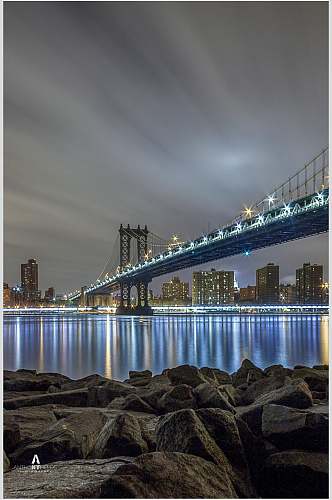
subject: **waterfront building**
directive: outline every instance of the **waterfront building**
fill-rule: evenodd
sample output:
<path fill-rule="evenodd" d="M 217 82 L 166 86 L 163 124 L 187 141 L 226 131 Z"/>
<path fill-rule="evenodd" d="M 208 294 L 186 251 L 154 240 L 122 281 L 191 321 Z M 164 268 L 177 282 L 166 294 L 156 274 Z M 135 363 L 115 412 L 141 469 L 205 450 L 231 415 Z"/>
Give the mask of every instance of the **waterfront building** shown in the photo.
<path fill-rule="evenodd" d="M 175 304 L 184 305 L 189 303 L 189 283 L 183 282 L 177 277 L 175 276 L 168 282 L 164 282 L 162 285 L 162 300 L 164 304 Z"/>
<path fill-rule="evenodd" d="M 256 270 L 256 299 L 258 303 L 265 304 L 273 304 L 279 302 L 279 266 L 272 263 L 268 263 L 265 267 Z"/>
<path fill-rule="evenodd" d="M 27 303 L 35 303 L 41 300 L 41 293 L 38 289 L 38 262 L 34 259 L 29 259 L 27 263 L 21 264 L 21 285 L 24 298 Z"/>
<path fill-rule="evenodd" d="M 243 303 L 255 303 L 256 301 L 256 286 L 252 285 L 248 285 L 247 287 L 240 288 L 240 290 L 239 301 Z"/>
<path fill-rule="evenodd" d="M 3 307 L 10 307 L 11 305 L 11 289 L 10 289 L 8 284 L 7 283 L 3 283 Z"/>
<path fill-rule="evenodd" d="M 279 289 L 279 301 L 280 303 L 291 304 L 295 304 L 297 301 L 296 285 L 292 284 L 280 284 Z"/>
<path fill-rule="evenodd" d="M 321 265 L 306 263 L 304 263 L 302 267 L 296 270 L 296 287 L 297 301 L 300 303 L 306 303 L 310 304 L 321 303 L 323 302 L 323 266 Z"/>
<path fill-rule="evenodd" d="M 45 302 L 54 302 L 55 300 L 55 291 L 54 287 L 49 287 L 45 292 L 45 294 L 44 298 Z"/>
<path fill-rule="evenodd" d="M 192 305 L 216 305 L 229 304 L 234 302 L 234 271 L 216 271 L 215 269 L 211 269 L 211 271 L 203 271 L 193 272 L 192 291 Z"/>

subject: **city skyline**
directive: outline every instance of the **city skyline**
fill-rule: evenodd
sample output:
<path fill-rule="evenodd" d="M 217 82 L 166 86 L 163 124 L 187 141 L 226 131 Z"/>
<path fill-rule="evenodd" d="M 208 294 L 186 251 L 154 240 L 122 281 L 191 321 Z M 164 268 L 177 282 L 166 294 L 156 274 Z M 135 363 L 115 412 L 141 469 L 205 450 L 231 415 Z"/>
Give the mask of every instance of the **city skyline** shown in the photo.
<path fill-rule="evenodd" d="M 5 218 L 4 223 L 5 253 L 4 280 L 11 283 L 17 281 L 17 266 L 33 254 L 46 269 L 40 281 L 44 290 L 51 282 L 57 290 L 65 292 L 92 282 L 107 261 L 120 224 L 146 224 L 156 233 L 166 237 L 175 232 L 188 239 L 228 222 L 247 204 L 254 202 L 309 160 L 327 144 L 327 7 L 323 2 L 291 5 L 255 3 L 238 6 L 234 4 L 167 4 L 126 6 L 85 3 L 78 11 L 67 4 L 7 4 L 5 8 L 5 72 L 4 105 L 6 118 L 5 133 Z M 328 273 L 328 238 L 327 234 L 252 253 L 249 257 L 232 257 L 212 265 L 237 269 L 240 283 L 251 283 L 254 270 L 270 261 L 279 261 L 286 281 L 296 267 L 307 260 L 322 263 Z M 184 280 L 190 269 L 179 274 Z M 152 286 L 161 286 L 159 277 Z"/>

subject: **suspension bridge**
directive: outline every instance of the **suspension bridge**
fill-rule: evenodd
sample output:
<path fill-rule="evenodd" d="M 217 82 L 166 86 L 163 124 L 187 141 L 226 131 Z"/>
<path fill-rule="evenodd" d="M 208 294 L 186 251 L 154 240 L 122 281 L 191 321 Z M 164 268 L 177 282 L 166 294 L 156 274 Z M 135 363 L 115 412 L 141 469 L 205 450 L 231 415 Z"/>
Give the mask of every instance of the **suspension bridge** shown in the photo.
<path fill-rule="evenodd" d="M 109 260 L 95 282 L 71 293 L 66 297 L 71 301 L 81 301 L 84 305 L 88 296 L 108 294 L 120 289 L 120 305 L 116 311 L 120 314 L 133 314 L 130 298 L 131 288 L 137 287 L 137 299 L 136 314 L 152 314 L 148 302 L 148 284 L 156 277 L 186 268 L 240 254 L 248 255 L 255 250 L 318 234 L 328 231 L 328 207 L 329 199 L 328 176 L 328 148 L 325 148 L 321 153 L 259 201 L 245 208 L 231 222 L 193 240 L 181 242 L 175 237 L 171 242 L 149 231 L 147 226 L 134 228 L 121 225 Z"/>

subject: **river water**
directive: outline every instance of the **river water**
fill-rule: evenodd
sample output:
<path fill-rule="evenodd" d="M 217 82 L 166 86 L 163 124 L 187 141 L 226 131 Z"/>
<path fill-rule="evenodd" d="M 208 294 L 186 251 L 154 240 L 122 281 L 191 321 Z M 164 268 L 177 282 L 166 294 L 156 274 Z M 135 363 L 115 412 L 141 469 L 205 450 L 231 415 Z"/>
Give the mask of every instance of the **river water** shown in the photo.
<path fill-rule="evenodd" d="M 78 378 L 94 373 L 98 373 L 107 377 L 122 380 L 128 377 L 128 371 L 149 369 L 158 374 L 165 368 L 187 363 L 199 366 L 217 367 L 230 372 L 237 370 L 244 358 L 248 358 L 262 368 L 279 363 L 291 367 L 297 364 L 311 365 L 328 363 L 328 317 L 316 315 L 274 315 L 268 316 L 250 315 L 122 317 L 111 315 L 66 314 L 61 315 L 42 315 L 36 316 L 3 316 L 3 340 L 4 368 L 14 370 L 21 368 L 37 369 L 38 371 L 62 373 L 72 378 Z"/>

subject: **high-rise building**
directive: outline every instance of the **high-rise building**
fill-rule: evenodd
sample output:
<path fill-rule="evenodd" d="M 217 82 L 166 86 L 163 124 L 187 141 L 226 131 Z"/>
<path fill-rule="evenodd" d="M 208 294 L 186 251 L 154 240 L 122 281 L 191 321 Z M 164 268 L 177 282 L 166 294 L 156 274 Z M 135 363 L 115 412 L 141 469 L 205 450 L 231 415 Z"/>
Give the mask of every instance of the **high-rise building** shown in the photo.
<path fill-rule="evenodd" d="M 256 286 L 248 285 L 248 286 L 244 288 L 240 288 L 240 294 L 239 298 L 240 302 L 245 303 L 255 303 L 256 299 Z"/>
<path fill-rule="evenodd" d="M 279 266 L 275 265 L 272 263 L 268 263 L 265 267 L 256 270 L 256 299 L 258 303 L 265 304 L 273 304 L 279 302 Z"/>
<path fill-rule="evenodd" d="M 219 305 L 233 303 L 234 301 L 234 271 L 216 271 L 215 269 L 211 269 L 211 271 L 203 271 L 193 272 L 192 293 L 192 305 Z"/>
<path fill-rule="evenodd" d="M 162 299 L 164 303 L 177 304 L 187 304 L 189 300 L 189 283 L 183 282 L 177 277 L 175 276 L 168 282 L 162 283 Z"/>
<path fill-rule="evenodd" d="M 9 307 L 11 304 L 11 291 L 8 284 L 7 283 L 3 283 L 3 307 Z"/>
<path fill-rule="evenodd" d="M 279 301 L 280 303 L 289 304 L 293 304 L 297 303 L 296 285 L 292 284 L 280 284 L 279 289 Z"/>
<path fill-rule="evenodd" d="M 296 287 L 297 301 L 300 303 L 306 303 L 310 304 L 321 303 L 323 302 L 323 266 L 315 264 L 311 265 L 310 263 L 304 263 L 302 267 L 296 270 Z"/>
<path fill-rule="evenodd" d="M 21 285 L 24 299 L 26 303 L 33 303 L 37 302 L 41 300 L 41 293 L 38 289 L 38 265 L 36 259 L 29 259 L 27 263 L 21 264 Z"/>
<path fill-rule="evenodd" d="M 53 302 L 55 298 L 55 291 L 54 287 L 50 287 L 45 291 L 45 295 L 44 298 L 46 302 Z"/>

